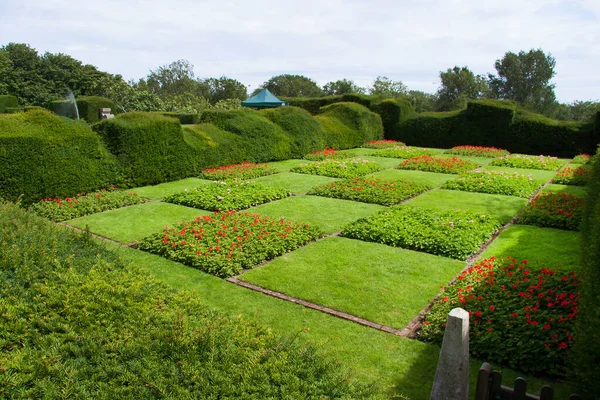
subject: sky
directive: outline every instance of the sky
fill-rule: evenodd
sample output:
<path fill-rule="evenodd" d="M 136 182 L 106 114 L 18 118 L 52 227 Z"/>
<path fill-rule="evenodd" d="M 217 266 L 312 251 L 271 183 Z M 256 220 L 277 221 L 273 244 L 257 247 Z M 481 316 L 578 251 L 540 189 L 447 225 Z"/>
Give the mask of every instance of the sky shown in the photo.
<path fill-rule="evenodd" d="M 476 74 L 495 73 L 494 63 L 506 53 L 541 48 L 556 59 L 555 92 L 559 101 L 600 100 L 600 0 L 410 0 L 333 0 L 325 1 L 221 0 L 217 1 L 187 0 L 78 0 L 0 0 L 0 46 L 11 42 L 27 43 L 39 52 L 64 53 L 107 72 L 121 75 L 126 79 L 138 80 L 159 67 L 180 59 L 193 63 L 196 76 L 202 78 L 226 76 L 240 81 L 249 87 L 249 92 L 272 77 L 281 74 L 300 74 L 315 80 L 320 86 L 339 79 L 350 79 L 360 86 L 368 87 L 378 75 L 402 82 L 410 89 L 434 93 L 440 85 L 439 73 L 455 66 L 467 66 Z"/>

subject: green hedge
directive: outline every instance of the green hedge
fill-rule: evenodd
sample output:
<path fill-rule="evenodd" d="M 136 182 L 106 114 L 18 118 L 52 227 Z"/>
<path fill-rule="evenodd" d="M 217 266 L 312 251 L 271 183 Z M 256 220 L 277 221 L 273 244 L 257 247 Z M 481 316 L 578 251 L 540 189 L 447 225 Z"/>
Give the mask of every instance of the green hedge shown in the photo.
<path fill-rule="evenodd" d="M 261 110 L 259 113 L 282 128 L 283 132 L 291 139 L 291 156 L 294 158 L 300 158 L 309 153 L 326 147 L 324 131 L 316 119 L 307 111 L 297 107 L 288 106 L 286 107 L 281 107 Z"/>
<path fill-rule="evenodd" d="M 115 106 L 112 100 L 104 97 L 94 96 L 84 96 L 76 99 L 77 104 L 80 118 L 86 120 L 88 123 L 92 124 L 100 121 L 100 108 L 110 108 L 112 114 L 116 114 L 115 110 L 116 110 Z"/>
<path fill-rule="evenodd" d="M 114 118 L 102 121 L 93 127 L 104 140 L 108 148 L 118 158 L 125 186 L 141 186 L 176 180 L 193 175 L 198 172 L 198 165 L 190 146 L 185 142 L 180 122 L 175 119 L 152 113 L 137 112 L 118 115 Z"/>
<path fill-rule="evenodd" d="M 493 146 L 506 149 L 514 153 L 541 154 L 563 157 L 572 157 L 577 154 L 594 152 L 598 141 L 594 139 L 592 124 L 585 123 L 557 121 L 519 109 L 514 102 L 491 100 L 469 101 L 467 108 L 463 110 L 441 113 L 422 113 L 400 123 L 397 130 L 385 138 L 403 141 L 409 145 L 448 148 L 459 145 Z"/>
<path fill-rule="evenodd" d="M 22 109 L 26 112 L 27 112 L 35 110 L 46 110 L 46 109 L 40 106 L 26 106 Z"/>
<path fill-rule="evenodd" d="M 577 317 L 574 338 L 574 348 L 572 364 L 579 390 L 590 395 L 597 395 L 600 391 L 600 332 L 598 328 L 600 324 L 600 161 L 600 148 L 597 157 L 593 165 L 593 174 L 588 186 L 588 193 L 585 202 L 581 231 L 582 237 L 582 262 L 579 310 Z"/>
<path fill-rule="evenodd" d="M 413 106 L 409 101 L 402 99 L 388 99 L 381 101 L 372 103 L 370 109 L 381 116 L 386 137 L 392 137 L 397 136 L 397 131 L 400 123 L 414 116 L 415 112 Z"/>
<path fill-rule="evenodd" d="M 77 119 L 78 114 L 78 110 L 75 109 L 75 103 L 71 100 L 53 100 L 48 105 L 48 109 L 56 114 L 60 116 L 65 117 L 72 119 Z"/>
<path fill-rule="evenodd" d="M 338 149 L 345 149 L 359 147 L 369 141 L 378 140 L 383 138 L 383 126 L 381 117 L 377 114 L 370 111 L 365 107 L 359 104 L 351 102 L 345 102 L 341 103 L 336 103 L 321 108 L 321 112 L 317 117 L 325 133 L 326 146 Z"/>
<path fill-rule="evenodd" d="M 16 97 L 11 95 L 0 95 L 0 113 L 7 113 L 6 108 L 18 108 L 19 106 L 18 102 Z"/>
<path fill-rule="evenodd" d="M 91 191 L 117 183 L 117 164 L 97 135 L 85 123 L 60 117 L 46 111 L 34 110 L 26 113 L 13 114 L 0 116 L 0 192 L 0 197 L 11 200 L 15 200 L 22 195 L 22 202 L 26 204 L 38 201 L 42 198 L 72 196 L 78 193 Z"/>
<path fill-rule="evenodd" d="M 179 120 L 182 125 L 186 125 L 195 124 L 198 122 L 199 118 L 198 114 L 192 113 L 188 113 L 166 112 L 155 112 L 158 114 L 169 117 L 176 118 Z"/>
<path fill-rule="evenodd" d="M 19 113 L 25 111 L 20 107 L 6 107 L 4 112 L 8 114 L 10 114 Z"/>
<path fill-rule="evenodd" d="M 244 141 L 242 137 L 233 133 L 224 131 L 209 123 L 202 123 L 191 126 L 187 126 L 183 128 L 183 136 L 185 141 L 193 151 L 194 159 L 197 164 L 197 168 L 198 172 L 206 168 L 239 163 L 247 160 L 248 158 Z"/>

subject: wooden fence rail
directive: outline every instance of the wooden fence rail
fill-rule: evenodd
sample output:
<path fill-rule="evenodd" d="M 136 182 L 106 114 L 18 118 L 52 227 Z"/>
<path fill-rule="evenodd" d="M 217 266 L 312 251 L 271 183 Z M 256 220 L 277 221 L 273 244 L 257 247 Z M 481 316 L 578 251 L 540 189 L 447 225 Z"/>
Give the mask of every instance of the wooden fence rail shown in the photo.
<path fill-rule="evenodd" d="M 534 395 L 527 393 L 527 384 L 526 380 L 520 377 L 516 379 L 513 388 L 502 385 L 502 374 L 498 371 L 492 371 L 492 367 L 488 362 L 484 362 L 481 367 L 478 374 L 475 395 L 475 400 L 554 400 L 554 390 L 549 386 L 543 386 L 539 396 Z M 568 400 L 581 400 L 580 395 L 572 394 Z"/>

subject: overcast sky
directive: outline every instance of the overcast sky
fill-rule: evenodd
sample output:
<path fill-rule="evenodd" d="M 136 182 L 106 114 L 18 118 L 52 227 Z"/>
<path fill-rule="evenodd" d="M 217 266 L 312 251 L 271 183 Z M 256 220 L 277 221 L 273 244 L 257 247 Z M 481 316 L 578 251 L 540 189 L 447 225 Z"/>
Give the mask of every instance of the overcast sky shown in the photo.
<path fill-rule="evenodd" d="M 273 76 L 285 73 L 306 75 L 321 85 L 342 78 L 351 79 L 360 86 L 369 86 L 378 75 L 401 81 L 411 89 L 434 93 L 439 85 L 439 71 L 456 66 L 467 66 L 476 74 L 495 73 L 494 62 L 508 52 L 541 48 L 556 58 L 555 89 L 559 102 L 600 99 L 600 0 L 410 0 L 333 0 L 325 1 L 221 0 L 217 1 L 171 0 L 82 0 L 78 1 L 50 0 L 0 0 L 0 45 L 11 42 L 28 43 L 40 52 L 65 53 L 108 72 L 121 74 L 126 80 L 144 78 L 149 71 L 179 59 L 185 59 L 193 63 L 197 77 L 218 77 L 224 75 L 238 80 L 249 86 L 249 92 Z"/>

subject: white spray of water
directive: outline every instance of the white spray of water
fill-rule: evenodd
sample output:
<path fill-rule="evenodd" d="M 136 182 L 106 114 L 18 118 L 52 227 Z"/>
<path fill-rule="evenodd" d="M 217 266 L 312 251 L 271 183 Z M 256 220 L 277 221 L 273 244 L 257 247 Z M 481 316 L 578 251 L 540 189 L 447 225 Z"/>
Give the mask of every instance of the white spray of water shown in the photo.
<path fill-rule="evenodd" d="M 66 98 L 69 102 L 73 104 L 74 109 L 76 118 L 78 120 L 80 119 L 79 114 L 77 103 L 74 94 L 70 91 L 67 92 Z"/>

